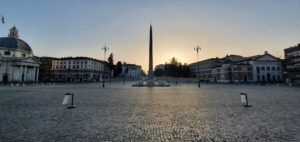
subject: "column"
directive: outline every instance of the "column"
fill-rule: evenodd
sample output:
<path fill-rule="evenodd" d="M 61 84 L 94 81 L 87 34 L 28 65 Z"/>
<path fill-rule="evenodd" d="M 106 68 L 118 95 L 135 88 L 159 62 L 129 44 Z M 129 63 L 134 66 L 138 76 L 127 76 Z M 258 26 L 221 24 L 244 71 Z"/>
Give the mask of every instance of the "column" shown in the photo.
<path fill-rule="evenodd" d="M 24 68 L 24 82 L 27 81 L 27 66 L 24 66 L 25 70 Z"/>
<path fill-rule="evenodd" d="M 20 76 L 19 81 L 22 81 L 23 76 L 24 72 L 23 66 L 21 64 L 20 66 Z"/>
<path fill-rule="evenodd" d="M 36 67 L 36 76 L 35 81 L 38 81 L 39 79 L 39 67 Z"/>

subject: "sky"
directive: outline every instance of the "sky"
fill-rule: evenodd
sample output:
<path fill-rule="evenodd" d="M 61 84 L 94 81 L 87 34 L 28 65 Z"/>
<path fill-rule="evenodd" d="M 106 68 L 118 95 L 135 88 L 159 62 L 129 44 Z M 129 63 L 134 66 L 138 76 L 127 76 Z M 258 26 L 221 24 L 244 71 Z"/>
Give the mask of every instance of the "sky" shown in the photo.
<path fill-rule="evenodd" d="M 216 57 L 223 57 L 229 54 L 234 54 L 248 56 L 262 54 L 266 51 L 275 56 L 283 58 L 283 49 L 300 43 L 300 0 L 126 0 L 14 0 L 0 0 L 0 14 L 5 17 L 6 23 L 0 25 L 0 37 L 7 36 L 9 29 L 14 25 L 20 30 L 20 38 L 24 40 L 32 47 L 33 51 L 36 56 L 51 56 L 55 57 L 76 56 L 86 56 L 100 59 L 104 59 L 104 54 L 101 49 L 106 43 L 109 47 L 107 54 L 113 53 L 116 61 L 122 61 L 142 65 L 144 70 L 148 70 L 148 61 L 149 27 L 151 23 L 153 27 L 154 51 L 154 65 L 168 62 L 172 57 L 176 57 L 181 63 L 191 63 L 197 61 L 197 53 L 193 50 L 196 45 L 202 46 L 202 50 L 199 54 L 200 60 Z"/>

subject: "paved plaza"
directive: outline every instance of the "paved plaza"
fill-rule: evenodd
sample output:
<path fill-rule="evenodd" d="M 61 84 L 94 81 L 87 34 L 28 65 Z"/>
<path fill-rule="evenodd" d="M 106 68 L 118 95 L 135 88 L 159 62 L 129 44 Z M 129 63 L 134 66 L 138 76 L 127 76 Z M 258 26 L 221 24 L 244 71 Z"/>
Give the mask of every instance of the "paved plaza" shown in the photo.
<path fill-rule="evenodd" d="M 7 141 L 117 141 L 300 141 L 300 88 L 274 85 L 268 86 L 244 85 L 202 84 L 201 88 L 197 88 L 197 84 L 179 84 L 161 88 L 131 87 L 130 83 L 123 84 L 121 83 L 108 83 L 105 88 L 101 88 L 99 84 L 70 84 L 50 86 L 42 86 L 10 87 L 0 86 L 0 141 Z M 61 105 L 64 95 L 69 92 L 75 93 L 75 109 L 69 109 Z M 239 92 L 247 93 L 251 107 L 246 108 L 241 105 Z"/>

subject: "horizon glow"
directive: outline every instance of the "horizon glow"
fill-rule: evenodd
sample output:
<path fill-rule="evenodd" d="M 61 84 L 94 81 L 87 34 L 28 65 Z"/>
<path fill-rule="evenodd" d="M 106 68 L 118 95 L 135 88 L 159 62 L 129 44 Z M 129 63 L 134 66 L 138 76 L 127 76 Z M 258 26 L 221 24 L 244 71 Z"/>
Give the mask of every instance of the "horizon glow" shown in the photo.
<path fill-rule="evenodd" d="M 171 2 L 166 0 L 142 1 L 137 0 L 125 1 L 113 1 L 105 0 L 99 1 L 89 0 L 85 1 L 77 0 L 53 0 L 49 1 L 29 0 L 0 1 L 0 14 L 5 16 L 6 23 L 0 25 L 0 37 L 7 36 L 9 30 L 14 24 L 20 30 L 20 38 L 27 42 L 32 48 L 35 55 L 40 56 L 67 57 L 65 56 L 86 56 L 103 60 L 103 51 L 100 49 L 107 43 L 110 49 L 107 53 L 107 57 L 112 52 L 115 56 L 115 63 L 119 61 L 141 65 L 146 72 L 148 69 L 148 63 L 149 29 L 151 23 L 153 27 L 153 43 L 154 65 L 161 64 L 169 61 L 172 57 L 176 57 L 181 63 L 191 63 L 197 61 L 196 53 L 193 49 L 197 44 L 202 47 L 200 54 L 200 60 L 216 57 L 223 57 L 229 54 L 235 54 L 245 56 L 249 56 L 258 54 L 262 54 L 266 51 L 275 56 L 283 58 L 283 49 L 296 45 L 300 42 L 299 38 L 300 34 L 299 28 L 300 24 L 299 14 L 300 1 L 294 0 L 288 0 L 284 1 L 280 0 L 254 0 L 250 1 L 246 0 L 241 0 L 237 1 L 233 0 L 224 1 L 218 0 L 213 1 L 205 0 L 193 0 L 183 1 L 175 0 Z"/>

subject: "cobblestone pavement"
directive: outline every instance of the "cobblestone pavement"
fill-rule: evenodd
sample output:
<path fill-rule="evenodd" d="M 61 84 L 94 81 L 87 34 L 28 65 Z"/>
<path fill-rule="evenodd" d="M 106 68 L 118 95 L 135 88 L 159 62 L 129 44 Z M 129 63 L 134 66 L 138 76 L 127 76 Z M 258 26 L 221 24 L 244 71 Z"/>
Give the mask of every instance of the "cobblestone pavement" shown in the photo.
<path fill-rule="evenodd" d="M 106 84 L 106 88 L 101 88 L 99 84 L 63 85 L 49 86 L 19 87 L 11 88 L 0 86 L 0 141 L 97 141 L 274 141 L 300 141 L 300 88 L 291 88 L 284 86 L 229 85 L 202 85 L 200 89 L 194 84 L 189 84 L 173 86 L 166 88 L 131 88 L 129 82 L 125 85 L 117 83 Z M 70 92 L 75 93 L 75 104 L 77 108 L 73 109 L 68 109 L 61 105 L 64 94 Z M 248 93 L 249 102 L 253 107 L 246 108 L 241 105 L 239 93 L 242 92 Z"/>

